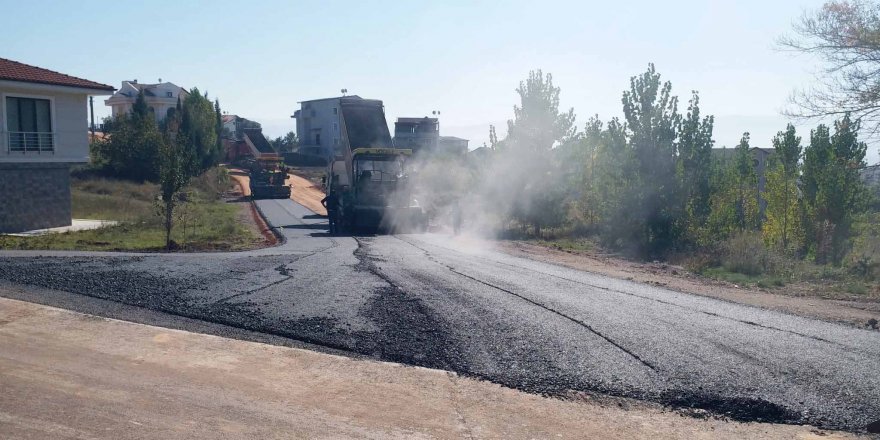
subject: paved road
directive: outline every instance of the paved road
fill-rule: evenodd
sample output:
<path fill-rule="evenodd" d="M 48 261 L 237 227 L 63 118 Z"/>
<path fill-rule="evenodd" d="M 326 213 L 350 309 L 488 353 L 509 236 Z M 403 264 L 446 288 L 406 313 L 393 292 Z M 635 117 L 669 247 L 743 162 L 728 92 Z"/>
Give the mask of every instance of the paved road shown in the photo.
<path fill-rule="evenodd" d="M 860 430 L 880 417 L 880 334 L 638 284 L 515 257 L 491 250 L 483 242 L 439 234 L 349 237 L 328 237 L 324 221 L 291 201 L 261 201 L 258 206 L 287 239 L 282 246 L 253 252 L 188 255 L 88 254 L 53 252 L 4 252 L 0 261 L 0 279 L 28 286 L 51 303 L 53 289 L 105 299 L 280 336 L 382 359 L 451 370 L 532 392 L 564 394 L 571 390 L 607 393 L 650 400 L 681 407 L 699 408 L 741 419 L 815 424 L 824 427 Z"/>

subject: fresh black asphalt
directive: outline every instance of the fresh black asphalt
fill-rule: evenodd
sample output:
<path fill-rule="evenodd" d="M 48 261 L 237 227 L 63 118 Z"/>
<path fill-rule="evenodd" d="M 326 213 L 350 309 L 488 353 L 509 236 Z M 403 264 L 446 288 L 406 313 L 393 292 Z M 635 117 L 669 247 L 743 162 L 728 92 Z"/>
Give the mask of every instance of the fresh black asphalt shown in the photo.
<path fill-rule="evenodd" d="M 270 338 L 290 339 L 368 357 L 454 371 L 531 392 L 554 395 L 583 391 L 649 400 L 680 408 L 696 408 L 735 419 L 807 424 L 858 431 L 880 417 L 880 332 L 858 329 L 644 285 L 512 256 L 492 250 L 483 241 L 440 234 L 331 237 L 326 232 L 326 222 L 290 200 L 260 200 L 257 206 L 286 239 L 280 246 L 243 253 L 149 254 L 13 251 L 0 251 L 0 280 L 42 303 L 69 301 L 71 294 L 99 299 L 103 303 L 159 312 L 194 322 L 207 322 Z"/>

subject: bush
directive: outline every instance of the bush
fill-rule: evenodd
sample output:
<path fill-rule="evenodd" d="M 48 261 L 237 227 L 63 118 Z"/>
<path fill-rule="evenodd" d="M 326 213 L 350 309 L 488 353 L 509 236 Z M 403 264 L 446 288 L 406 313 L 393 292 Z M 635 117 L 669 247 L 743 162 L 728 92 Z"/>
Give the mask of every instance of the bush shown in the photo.
<path fill-rule="evenodd" d="M 770 274 L 788 277 L 802 269 L 798 267 L 800 263 L 768 248 L 764 245 L 761 234 L 757 232 L 743 232 L 734 235 L 722 245 L 722 265 L 726 270 L 753 276 L 765 274 Z"/>

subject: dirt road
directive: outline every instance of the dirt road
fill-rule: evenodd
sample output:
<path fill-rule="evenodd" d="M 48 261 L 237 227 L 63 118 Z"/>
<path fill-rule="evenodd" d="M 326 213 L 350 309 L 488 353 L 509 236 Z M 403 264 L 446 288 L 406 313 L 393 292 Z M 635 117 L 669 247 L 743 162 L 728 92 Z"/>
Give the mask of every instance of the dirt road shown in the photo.
<path fill-rule="evenodd" d="M 304 206 L 319 215 L 328 215 L 321 202 L 325 195 L 322 190 L 306 179 L 292 173 L 286 181 L 292 187 L 291 195 L 291 199 Z"/>
<path fill-rule="evenodd" d="M 648 405 L 627 400 L 566 401 L 539 397 L 435 370 L 344 357 L 119 321 L 8 299 L 0 299 L 0 438 L 17 438 L 409 438 L 821 438 L 856 438 L 849 434 L 814 431 L 810 427 L 731 422 L 689 418 Z"/>

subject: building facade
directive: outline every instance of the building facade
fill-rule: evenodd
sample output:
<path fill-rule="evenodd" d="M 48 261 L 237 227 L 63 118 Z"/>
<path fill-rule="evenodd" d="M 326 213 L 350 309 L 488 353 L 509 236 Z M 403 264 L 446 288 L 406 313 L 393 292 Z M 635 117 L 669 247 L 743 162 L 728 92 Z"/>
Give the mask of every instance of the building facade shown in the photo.
<path fill-rule="evenodd" d="M 176 108 L 178 100 L 184 100 L 188 94 L 186 90 L 170 82 L 151 84 L 140 83 L 136 80 L 123 81 L 119 90 L 106 100 L 105 104 L 111 108 L 111 114 L 114 118 L 131 112 L 133 106 L 139 93 L 143 91 L 146 103 L 158 122 L 164 120 L 170 109 Z"/>
<path fill-rule="evenodd" d="M 70 165 L 89 162 L 87 98 L 92 95 L 111 95 L 114 89 L 110 86 L 10 60 L 0 58 L 0 155 L 0 232 L 15 232 L 71 225 Z"/>
<path fill-rule="evenodd" d="M 296 131 L 299 142 L 299 152 L 329 158 L 333 158 L 341 147 L 342 138 L 341 129 L 342 124 L 341 99 L 363 99 L 356 95 L 321 99 L 300 102 L 300 109 L 295 111 L 292 117 L 296 119 Z"/>
<path fill-rule="evenodd" d="M 440 136 L 439 119 L 424 117 L 420 118 L 408 117 L 401 117 L 396 120 L 393 141 L 395 148 L 410 149 L 415 153 L 435 153 L 449 155 L 462 155 L 468 152 L 468 140 L 452 136 Z"/>
<path fill-rule="evenodd" d="M 395 123 L 394 137 L 393 142 L 395 148 L 404 149 L 409 149 L 416 153 L 422 151 L 435 151 L 440 143 L 439 126 L 439 120 L 436 118 L 431 118 L 425 117 L 421 118 L 405 117 L 399 117 Z"/>

